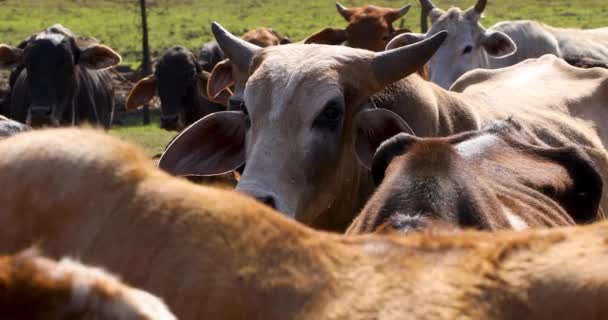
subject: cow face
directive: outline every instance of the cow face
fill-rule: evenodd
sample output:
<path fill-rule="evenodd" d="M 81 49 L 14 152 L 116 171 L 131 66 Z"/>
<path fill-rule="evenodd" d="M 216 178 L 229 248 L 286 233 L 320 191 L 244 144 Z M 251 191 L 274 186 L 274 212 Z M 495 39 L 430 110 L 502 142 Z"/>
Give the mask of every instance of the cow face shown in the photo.
<path fill-rule="evenodd" d="M 402 45 L 410 44 L 442 31 L 448 31 L 450 36 L 429 62 L 428 67 L 429 79 L 447 90 L 464 73 L 474 69 L 487 67 L 489 58 L 501 58 L 509 56 L 516 52 L 517 48 L 515 43 L 506 34 L 496 31 L 489 31 L 483 28 L 479 22 L 482 13 L 485 7 L 485 0 L 480 0 L 475 6 L 465 11 L 455 8 L 444 11 L 433 7 L 429 14 L 432 24 L 431 28 L 427 34 L 411 34 L 396 37 L 388 46 L 392 48 Z"/>
<path fill-rule="evenodd" d="M 25 69 L 23 76 L 27 77 L 29 108 L 21 111 L 27 112 L 27 122 L 33 126 L 48 125 L 58 125 L 64 113 L 73 113 L 72 102 L 75 98 L 74 93 L 76 89 L 78 73 L 78 66 L 90 69 L 97 70 L 108 68 L 120 63 L 121 59 L 119 55 L 109 48 L 95 43 L 91 43 L 82 48 L 76 44 L 76 40 L 60 26 L 54 26 L 32 37 L 23 50 L 2 45 L 0 51 L 9 52 L 12 54 L 0 53 L 0 65 L 8 68 L 15 67 L 22 64 Z"/>
<path fill-rule="evenodd" d="M 348 46 L 373 51 L 383 51 L 390 39 L 398 33 L 393 27 L 392 23 L 407 13 L 411 5 L 407 5 L 401 8 L 396 9 L 373 6 L 368 6 L 352 8 L 347 8 L 336 2 L 337 10 L 348 23 L 348 26 L 344 29 L 327 28 L 307 38 L 304 43 L 330 44 L 335 45 L 344 43 Z"/>
<path fill-rule="evenodd" d="M 161 102 L 161 112 L 160 127 L 167 130 L 182 130 L 189 123 L 189 119 L 203 117 L 208 114 L 223 110 L 220 105 L 210 103 L 205 99 L 207 83 L 209 74 L 201 70 L 193 54 L 187 49 L 177 45 L 163 54 L 156 66 L 154 75 L 139 81 L 132 90 L 127 100 L 127 108 L 132 109 L 149 102 L 158 92 Z"/>
<path fill-rule="evenodd" d="M 213 29 L 218 41 L 236 69 L 249 71 L 242 101 L 234 101 L 233 111 L 211 115 L 189 128 L 169 146 L 160 162 L 160 167 L 177 174 L 215 174 L 233 169 L 245 161 L 245 169 L 236 189 L 250 195 L 290 216 L 311 225 L 323 211 L 339 205 L 348 204 L 348 200 L 340 198 L 358 183 L 353 181 L 360 168 L 353 159 L 352 150 L 353 117 L 365 106 L 371 94 L 413 72 L 426 62 L 446 36 L 441 34 L 418 45 L 380 54 L 339 46 L 299 45 L 276 46 L 262 49 L 231 35 L 216 24 Z M 198 172 L 192 172 L 191 164 L 196 164 Z M 214 139 L 201 139 L 213 133 Z"/>
<path fill-rule="evenodd" d="M 586 155 L 574 147 L 555 148 L 534 146 L 527 143 L 519 125 L 512 120 L 496 122 L 484 130 L 460 134 L 445 138 L 419 138 L 403 133 L 390 138 L 377 149 L 372 161 L 365 164 L 370 168 L 378 189 L 349 230 L 351 234 L 371 232 L 390 229 L 402 232 L 422 230 L 439 222 L 457 227 L 485 229 L 492 230 L 503 228 L 521 229 L 536 226 L 551 226 L 590 222 L 597 218 L 602 188 L 601 177 Z M 370 138 L 362 135 L 357 138 L 366 141 Z M 368 121 L 366 116 L 358 121 Z"/>

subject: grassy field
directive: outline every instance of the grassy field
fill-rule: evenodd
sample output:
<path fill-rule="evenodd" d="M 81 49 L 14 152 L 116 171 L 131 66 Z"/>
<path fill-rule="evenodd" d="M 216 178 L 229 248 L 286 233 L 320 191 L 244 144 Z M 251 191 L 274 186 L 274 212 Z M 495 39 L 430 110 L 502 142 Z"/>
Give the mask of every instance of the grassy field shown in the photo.
<path fill-rule="evenodd" d="M 297 41 L 326 26 L 341 27 L 345 24 L 341 16 L 336 13 L 333 0 L 148 0 L 151 6 L 149 10 L 150 39 L 154 56 L 173 45 L 182 44 L 195 50 L 212 38 L 209 28 L 211 21 L 217 21 L 237 34 L 258 26 L 269 26 Z M 94 36 L 123 54 L 124 62 L 134 67 L 138 67 L 140 42 L 138 0 L 0 0 L 0 42 L 15 45 L 33 33 L 55 23 L 61 23 L 81 35 Z M 556 26 L 588 28 L 608 26 L 608 0 L 573 1 L 569 0 L 512 0 L 494 1 L 490 0 L 483 23 L 487 26 L 499 21 L 510 19 L 534 19 Z M 172 135 L 159 129 L 156 125 L 145 127 L 132 126 L 117 129 L 113 132 L 143 145 L 150 154 L 159 152 Z M 414 30 L 419 30 L 419 6 L 416 0 L 408 0 L 415 5 L 404 19 L 404 26 Z M 341 3 L 347 6 L 361 5 L 369 3 L 395 7 L 404 5 L 409 1 L 359 1 L 345 0 Z M 475 0 L 434 0 L 435 4 L 445 9 L 451 6 L 467 7 L 473 5 Z"/>

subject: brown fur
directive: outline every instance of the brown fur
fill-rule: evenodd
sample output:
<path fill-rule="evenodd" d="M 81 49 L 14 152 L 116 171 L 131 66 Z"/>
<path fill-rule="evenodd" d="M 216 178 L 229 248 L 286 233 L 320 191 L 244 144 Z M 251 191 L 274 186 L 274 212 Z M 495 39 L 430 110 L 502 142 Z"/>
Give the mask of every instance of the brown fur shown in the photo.
<path fill-rule="evenodd" d="M 168 311 L 161 301 L 154 298 L 144 301 L 145 297 L 140 301 L 133 301 L 126 297 L 136 291 L 123 284 L 112 276 L 99 269 L 95 269 L 70 261 L 63 260 L 59 262 L 41 256 L 32 249 L 12 256 L 0 256 L 0 307 L 3 319 L 21 320 L 100 319 L 147 319 L 170 320 L 174 318 Z"/>
<path fill-rule="evenodd" d="M 398 135 L 385 142 L 379 147 L 373 162 L 372 173 L 380 186 L 347 232 L 353 234 L 373 232 L 379 229 L 392 228 L 402 232 L 423 230 L 436 225 L 435 221 L 458 227 L 492 230 L 511 228 L 519 230 L 531 227 L 551 227 L 585 223 L 597 219 L 599 203 L 602 192 L 601 177 L 583 151 L 575 147 L 553 148 L 532 146 L 523 138 L 516 123 L 509 120 L 498 122 L 481 131 L 465 133 L 443 138 L 417 138 L 405 135 Z"/>
<path fill-rule="evenodd" d="M 106 267 L 118 273 L 127 281 L 163 297 L 181 319 L 458 319 L 479 319 L 550 318 L 555 320 L 576 318 L 601 319 L 608 317 L 608 275 L 607 224 L 548 231 L 485 233 L 477 232 L 389 237 L 370 236 L 346 238 L 308 229 L 237 193 L 193 185 L 159 172 L 142 152 L 115 138 L 73 128 L 19 134 L 0 143 L 0 180 L 15 187 L 0 194 L 0 225 L 11 226 L 0 233 L 0 251 L 16 251 L 36 241 L 53 256 L 76 255 L 86 262 Z"/>

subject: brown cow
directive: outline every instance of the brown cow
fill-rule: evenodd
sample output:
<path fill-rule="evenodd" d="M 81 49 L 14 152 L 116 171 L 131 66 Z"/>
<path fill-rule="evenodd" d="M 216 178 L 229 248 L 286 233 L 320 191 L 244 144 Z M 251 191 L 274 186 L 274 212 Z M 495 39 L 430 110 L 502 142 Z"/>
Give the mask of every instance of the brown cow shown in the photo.
<path fill-rule="evenodd" d="M 304 42 L 308 44 L 311 43 L 336 45 L 344 43 L 350 47 L 359 48 L 374 51 L 383 51 L 390 40 L 396 35 L 405 32 L 410 32 L 407 29 L 395 30 L 392 24 L 408 12 L 411 6 L 411 3 L 400 8 L 387 8 L 370 5 L 361 7 L 347 8 L 336 2 L 337 10 L 348 23 L 346 29 L 330 28 L 326 28 L 308 37 Z"/>
<path fill-rule="evenodd" d="M 593 160 L 604 178 L 608 178 L 608 159 L 601 140 L 591 124 L 579 118 L 608 124 L 608 116 L 604 111 L 605 98 L 608 91 L 608 71 L 598 68 L 584 70 L 572 67 L 552 55 L 504 69 L 485 70 L 476 77 L 465 77 L 466 83 L 454 85 L 462 92 L 447 91 L 413 73 L 429 58 L 445 38 L 444 32 L 417 44 L 379 53 L 339 46 L 308 45 L 294 44 L 261 49 L 234 37 L 215 24 L 216 36 L 241 76 L 235 88 L 246 88 L 240 98 L 233 97 L 234 112 L 218 113 L 199 122 L 182 133 L 167 150 L 159 165 L 171 172 L 182 174 L 213 174 L 229 171 L 247 162 L 236 189 L 258 198 L 297 220 L 316 227 L 344 231 L 361 209 L 374 189 L 371 174 L 354 159 L 352 151 L 354 146 L 353 129 L 365 132 L 373 146 L 399 132 L 393 125 L 395 118 L 405 119 L 417 136 L 445 136 L 465 131 L 478 130 L 493 121 L 513 116 L 540 140 L 554 147 L 575 144 L 595 149 Z M 363 123 L 365 127 L 355 128 L 354 118 L 362 110 L 375 109 Z M 603 198 L 603 209 L 608 208 L 608 198 Z M 216 139 L 199 139 L 213 134 Z"/>
<path fill-rule="evenodd" d="M 149 293 L 126 286 L 113 276 L 101 269 L 87 266 L 66 258 L 56 261 L 43 257 L 35 250 L 28 250 L 12 256 L 0 256 L 0 307 L 2 319 L 21 320 L 72 319 L 159 320 L 172 320 L 176 319 L 161 300 Z"/>
<path fill-rule="evenodd" d="M 15 187 L 0 194 L 0 252 L 14 252 L 36 241 L 51 256 L 76 255 L 84 262 L 105 267 L 121 275 L 125 281 L 162 297 L 180 319 L 405 319 L 604 319 L 608 317 L 608 223 L 576 228 L 493 233 L 467 232 L 444 235 L 417 234 L 406 237 L 383 237 L 379 236 L 345 237 L 311 230 L 238 193 L 193 185 L 157 170 L 142 152 L 119 139 L 98 133 L 73 129 L 55 129 L 20 134 L 0 142 L 0 182 Z"/>
<path fill-rule="evenodd" d="M 513 120 L 495 122 L 483 130 L 463 133 L 443 138 L 420 138 L 404 133 L 399 134 L 384 142 L 377 150 L 371 163 L 364 163 L 372 172 L 374 181 L 380 186 L 346 233 L 353 234 L 390 229 L 405 232 L 426 229 L 438 220 L 443 224 L 466 228 L 493 230 L 508 228 L 520 230 L 530 227 L 550 227 L 586 223 L 597 219 L 599 204 L 602 193 L 602 181 L 600 175 L 584 152 L 575 146 L 556 148 L 529 144 L 522 127 Z"/>

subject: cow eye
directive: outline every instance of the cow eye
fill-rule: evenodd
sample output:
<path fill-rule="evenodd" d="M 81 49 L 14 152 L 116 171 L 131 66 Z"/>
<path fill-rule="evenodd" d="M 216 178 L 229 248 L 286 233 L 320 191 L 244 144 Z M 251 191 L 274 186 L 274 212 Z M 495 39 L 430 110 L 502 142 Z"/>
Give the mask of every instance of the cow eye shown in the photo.
<path fill-rule="evenodd" d="M 472 47 L 471 45 L 467 45 L 463 50 L 462 54 L 464 55 L 470 53 L 472 51 Z"/>
<path fill-rule="evenodd" d="M 314 122 L 314 126 L 325 127 L 334 130 L 338 127 L 342 119 L 343 113 L 343 109 L 341 103 L 336 101 L 332 101 L 327 104 L 322 111 L 317 117 Z"/>

